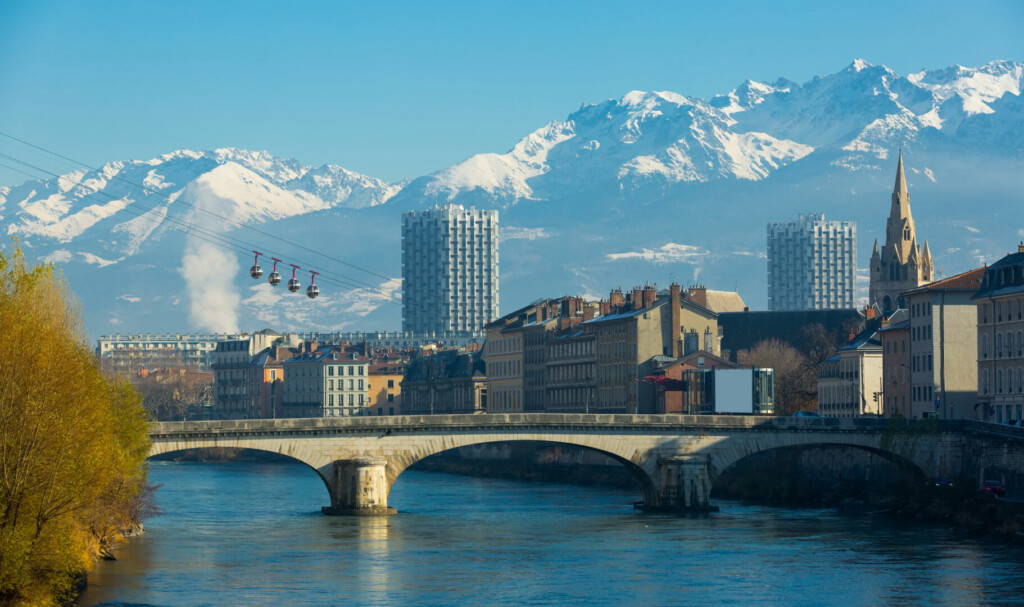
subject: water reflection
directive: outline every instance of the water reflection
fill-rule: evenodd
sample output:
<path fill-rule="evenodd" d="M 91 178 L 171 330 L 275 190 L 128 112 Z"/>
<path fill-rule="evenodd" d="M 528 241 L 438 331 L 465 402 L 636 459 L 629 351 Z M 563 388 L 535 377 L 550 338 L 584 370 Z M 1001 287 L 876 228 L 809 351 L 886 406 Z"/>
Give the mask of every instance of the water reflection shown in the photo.
<path fill-rule="evenodd" d="M 402 514 L 394 517 L 323 517 L 314 509 L 323 501 L 323 485 L 307 468 L 283 464 L 206 465 L 170 464 L 153 467 L 154 481 L 165 484 L 157 496 L 166 514 L 149 521 L 149 533 L 120 552 L 121 561 L 100 565 L 83 605 L 120 601 L 180 606 L 212 604 L 263 605 L 476 605 L 480 604 L 693 605 L 998 605 L 1024 595 L 1023 552 L 1018 548 L 969 540 L 942 529 L 920 525 L 893 525 L 881 519 L 836 516 L 831 511 L 765 508 L 721 501 L 722 512 L 698 519 L 633 513 L 630 490 L 510 482 L 410 471 L 401 477 L 391 496 Z"/>

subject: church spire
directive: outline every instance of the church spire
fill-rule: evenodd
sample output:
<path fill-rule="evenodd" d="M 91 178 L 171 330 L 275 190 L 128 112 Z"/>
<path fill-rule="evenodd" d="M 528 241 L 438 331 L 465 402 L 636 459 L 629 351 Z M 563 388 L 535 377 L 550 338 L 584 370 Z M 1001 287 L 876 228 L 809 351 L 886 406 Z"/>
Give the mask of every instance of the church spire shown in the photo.
<path fill-rule="evenodd" d="M 910 215 L 910 198 L 905 173 L 902 152 L 900 148 L 898 159 L 896 178 L 892 195 L 892 207 L 890 215 L 890 220 L 908 218 Z"/>

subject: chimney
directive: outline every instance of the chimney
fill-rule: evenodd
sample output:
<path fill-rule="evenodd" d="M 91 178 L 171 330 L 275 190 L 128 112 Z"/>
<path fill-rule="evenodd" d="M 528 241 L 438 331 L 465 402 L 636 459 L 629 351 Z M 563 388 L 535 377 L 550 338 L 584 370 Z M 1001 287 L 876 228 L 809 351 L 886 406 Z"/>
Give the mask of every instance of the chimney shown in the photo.
<path fill-rule="evenodd" d="M 610 307 L 611 312 L 619 312 L 625 306 L 625 299 L 622 290 L 617 288 L 611 291 L 608 302 Z"/>
<path fill-rule="evenodd" d="M 695 303 L 705 308 L 708 306 L 707 297 L 707 291 L 706 287 L 702 285 L 698 285 L 689 289 L 689 299 Z"/>
<path fill-rule="evenodd" d="M 652 285 L 649 284 L 644 286 L 642 293 L 643 301 L 643 308 L 646 309 L 651 308 L 654 304 L 657 298 L 657 293 L 656 288 Z"/>
<path fill-rule="evenodd" d="M 1024 241 L 1020 241 L 1018 245 L 1018 253 L 1024 253 Z"/>
<path fill-rule="evenodd" d="M 319 345 L 317 340 L 314 339 L 307 343 L 307 352 L 312 353 L 317 351 Z"/>
<path fill-rule="evenodd" d="M 643 289 L 638 287 L 634 287 L 629 298 L 630 306 L 632 310 L 638 310 L 643 308 Z"/>
<path fill-rule="evenodd" d="M 586 305 L 583 310 L 583 322 L 593 319 L 595 316 L 595 306 L 591 305 Z M 601 308 L 603 313 L 604 302 L 601 302 Z"/>
<path fill-rule="evenodd" d="M 670 319 L 671 325 L 670 330 L 671 348 L 670 352 L 672 357 L 677 358 L 681 356 L 682 345 L 681 342 L 681 289 L 679 283 L 672 283 L 670 286 Z"/>
<path fill-rule="evenodd" d="M 602 300 L 598 303 L 601 315 L 604 316 L 611 314 L 612 307 L 610 301 Z"/>

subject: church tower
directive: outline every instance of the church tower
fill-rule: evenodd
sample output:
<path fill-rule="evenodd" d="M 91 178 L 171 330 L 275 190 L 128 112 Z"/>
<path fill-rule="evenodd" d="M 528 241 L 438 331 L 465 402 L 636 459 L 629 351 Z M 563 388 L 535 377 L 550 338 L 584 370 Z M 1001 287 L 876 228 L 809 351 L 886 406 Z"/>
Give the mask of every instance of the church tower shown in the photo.
<path fill-rule="evenodd" d="M 880 250 L 876 239 L 874 243 L 870 266 L 869 305 L 874 306 L 886 316 L 902 305 L 901 293 L 933 281 L 933 262 L 929 246 L 926 241 L 923 250 L 918 243 L 915 225 L 910 206 L 910 197 L 905 176 L 903 158 L 900 150 L 894 189 L 891 198 L 891 208 L 887 223 L 885 244 Z"/>

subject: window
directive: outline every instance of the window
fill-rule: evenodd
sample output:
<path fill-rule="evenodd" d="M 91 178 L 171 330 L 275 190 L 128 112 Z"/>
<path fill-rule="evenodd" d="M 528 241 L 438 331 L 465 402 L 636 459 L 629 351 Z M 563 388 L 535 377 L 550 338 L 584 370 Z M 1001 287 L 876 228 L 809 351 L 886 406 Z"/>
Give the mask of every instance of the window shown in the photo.
<path fill-rule="evenodd" d="M 394 386 L 394 380 L 389 379 L 388 381 L 387 379 L 387 387 L 389 388 L 393 388 Z"/>
<path fill-rule="evenodd" d="M 334 366 L 328 366 L 328 374 L 329 376 L 333 376 L 334 374 Z"/>
<path fill-rule="evenodd" d="M 387 397 L 387 402 L 394 402 L 394 395 L 392 394 L 388 394 Z"/>

